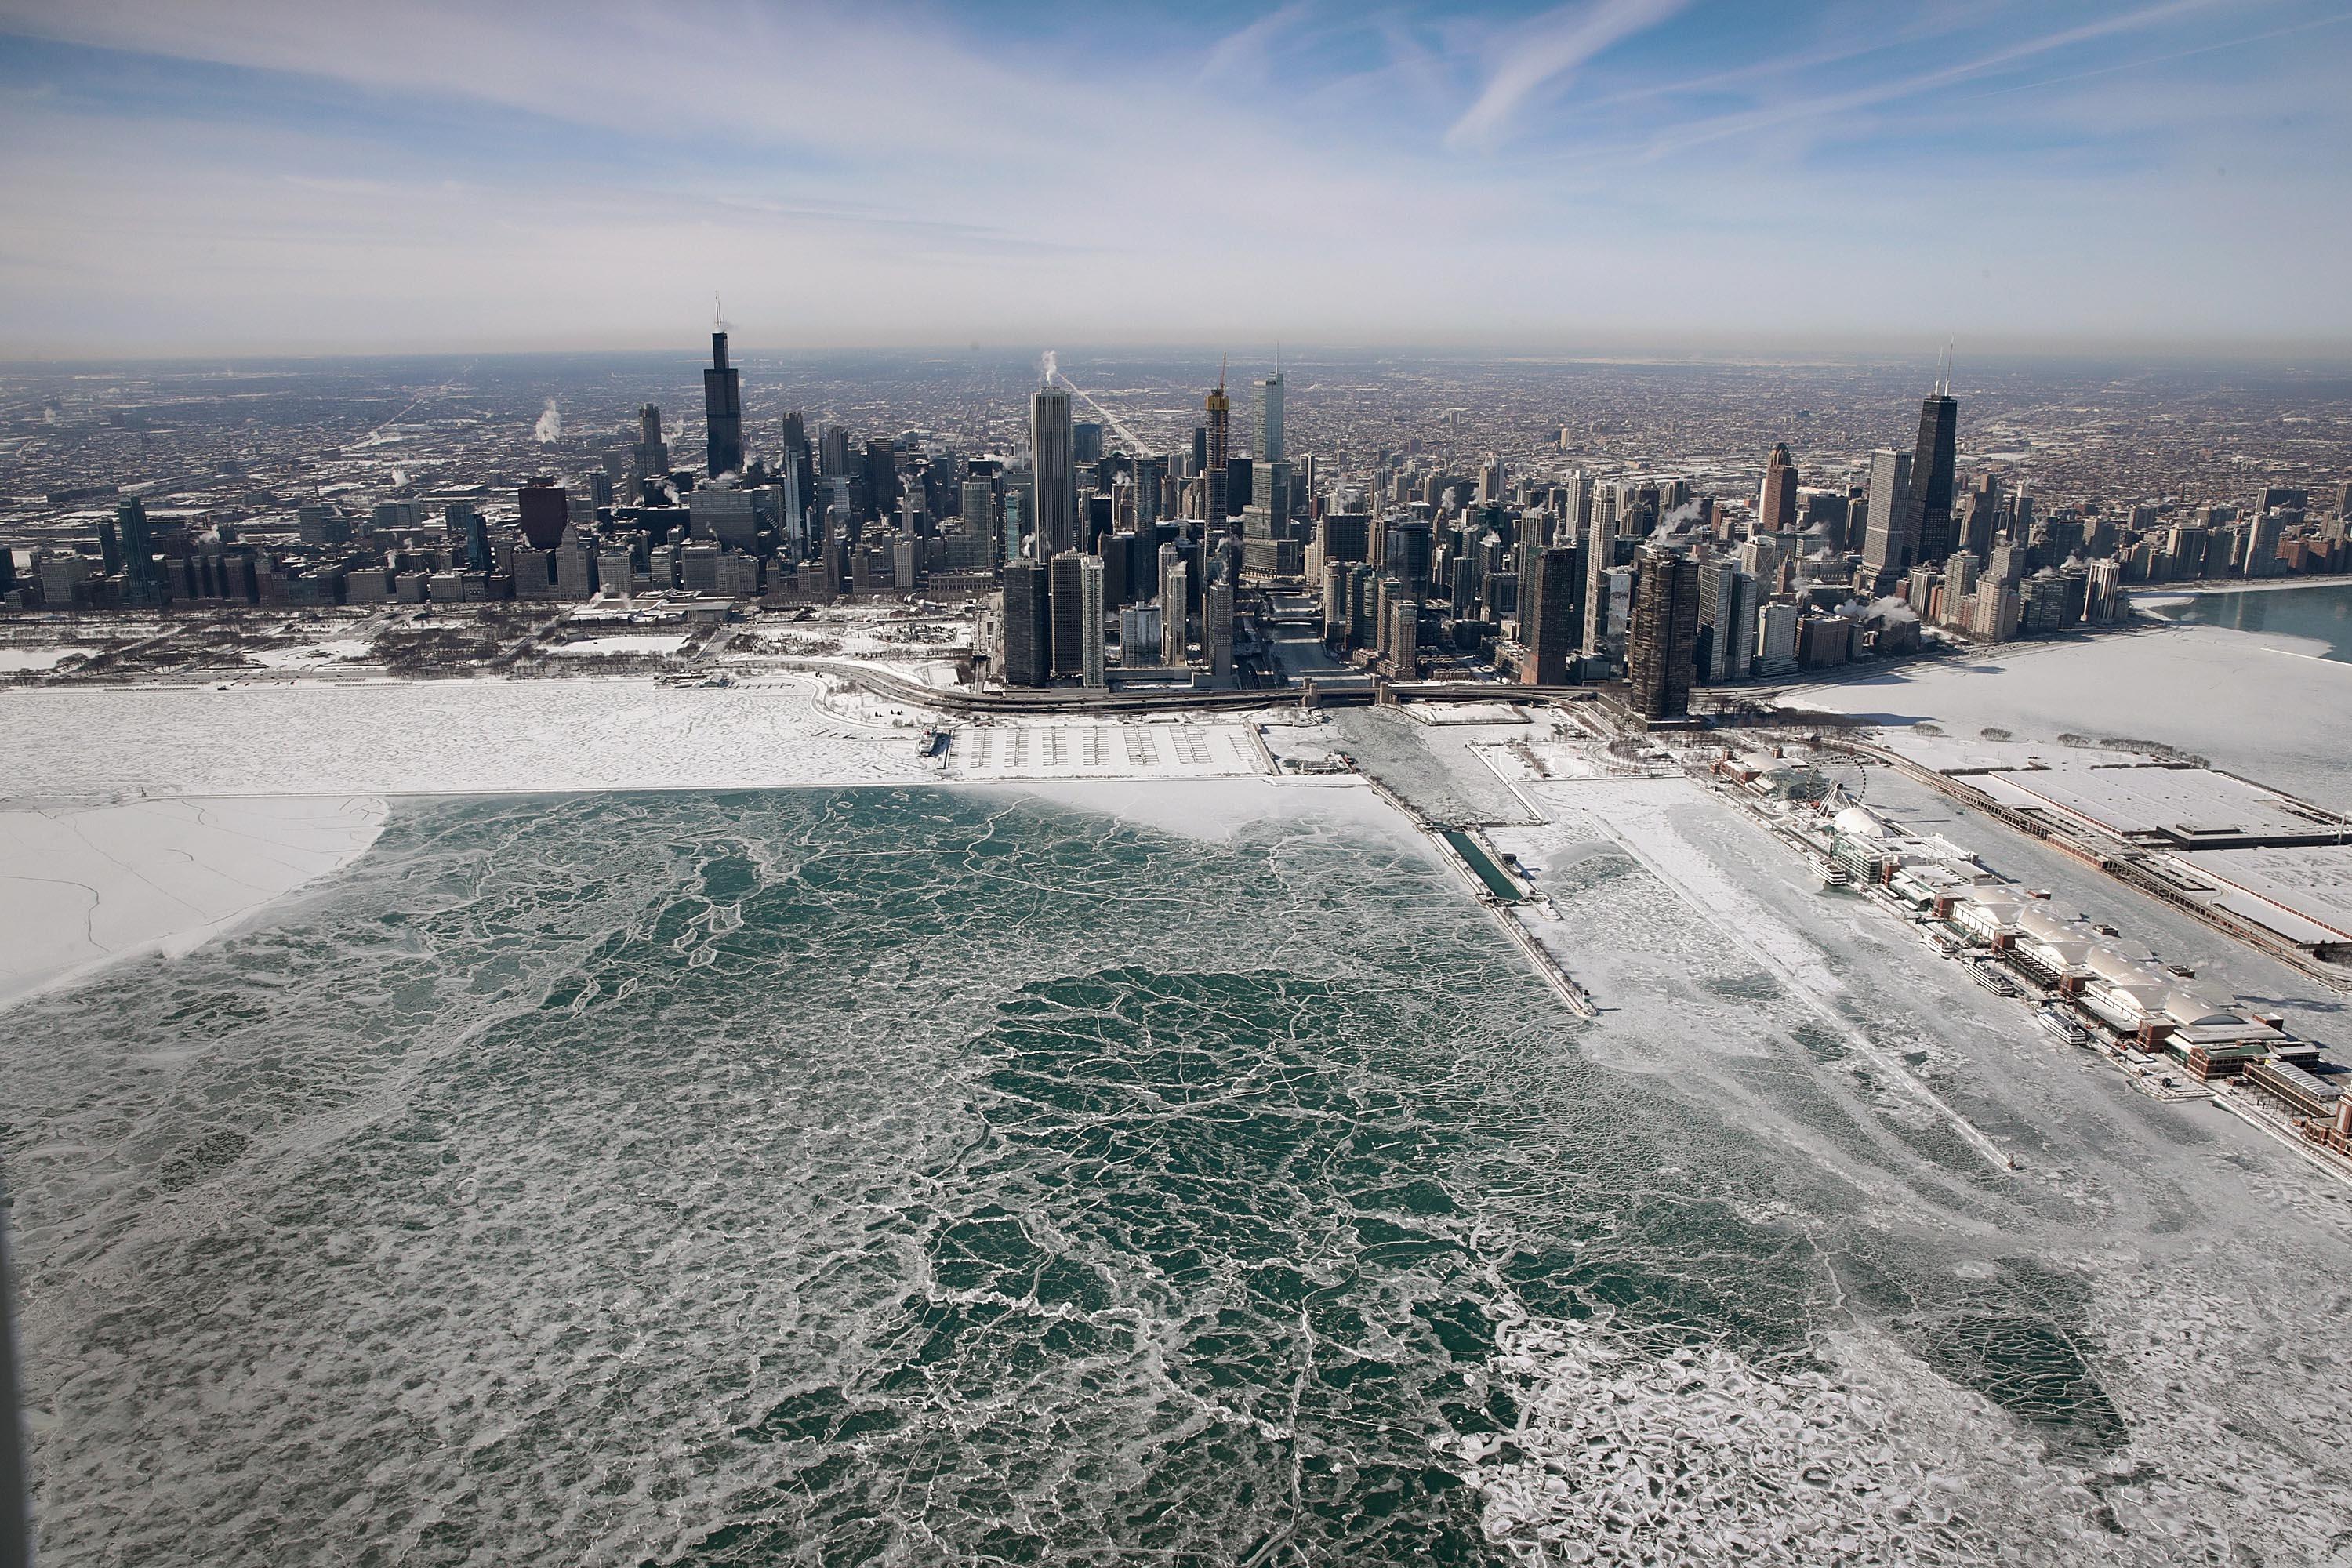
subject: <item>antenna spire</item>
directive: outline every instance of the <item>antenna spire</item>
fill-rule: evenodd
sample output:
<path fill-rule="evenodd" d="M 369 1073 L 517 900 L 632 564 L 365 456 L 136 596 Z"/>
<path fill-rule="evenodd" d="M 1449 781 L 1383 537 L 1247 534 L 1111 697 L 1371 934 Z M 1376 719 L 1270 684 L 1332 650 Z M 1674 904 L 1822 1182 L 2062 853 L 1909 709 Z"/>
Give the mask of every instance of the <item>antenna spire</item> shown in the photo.
<path fill-rule="evenodd" d="M 723 317 L 719 292 L 714 291 L 714 330 L 724 331 L 726 326 Z"/>
<path fill-rule="evenodd" d="M 1937 395 L 1949 396 L 1951 388 L 1952 363 L 1954 343 L 1952 340 L 1948 339 L 1942 374 L 1937 389 Z"/>

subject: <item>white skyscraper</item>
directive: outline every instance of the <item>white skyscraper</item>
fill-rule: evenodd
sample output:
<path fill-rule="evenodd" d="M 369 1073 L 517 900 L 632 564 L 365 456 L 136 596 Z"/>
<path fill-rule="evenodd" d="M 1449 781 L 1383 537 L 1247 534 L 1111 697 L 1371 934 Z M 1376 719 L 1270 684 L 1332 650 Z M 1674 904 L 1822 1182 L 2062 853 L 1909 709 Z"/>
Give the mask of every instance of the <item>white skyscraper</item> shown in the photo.
<path fill-rule="evenodd" d="M 1104 565 L 1100 556 L 1084 555 L 1077 561 L 1081 622 L 1082 675 L 1085 686 L 1101 688 L 1106 685 L 1105 658 Z"/>

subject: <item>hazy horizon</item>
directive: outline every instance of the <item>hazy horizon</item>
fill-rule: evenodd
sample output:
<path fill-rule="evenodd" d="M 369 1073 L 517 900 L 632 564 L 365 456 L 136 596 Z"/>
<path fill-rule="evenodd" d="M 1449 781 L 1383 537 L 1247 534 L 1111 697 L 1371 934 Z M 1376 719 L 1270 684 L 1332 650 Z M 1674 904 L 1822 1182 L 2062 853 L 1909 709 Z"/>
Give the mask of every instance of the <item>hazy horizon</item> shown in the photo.
<path fill-rule="evenodd" d="M 2043 341 L 1979 344 L 1948 340 L 1862 342 L 1678 342 L 1663 333 L 1655 340 L 1578 344 L 1465 340 L 1419 342 L 1298 342 L 1248 339 L 1094 342 L 1065 339 L 871 342 L 773 342 L 748 329 L 730 314 L 730 356 L 740 365 L 876 357 L 943 362 L 977 356 L 992 363 L 1056 353 L 1064 369 L 1091 359 L 1200 359 L 1213 382 L 1219 360 L 1228 360 L 1234 378 L 1284 366 L 1297 368 L 1387 359 L 1423 363 L 1688 366 L 1790 365 L 1937 368 L 1951 346 L 1958 367 L 2252 368 L 2333 373 L 2352 371 L 2352 336 L 2340 341 Z M 679 341 L 502 346 L 433 345 L 183 348 L 145 352 L 0 354 L 0 371 L 38 372 L 448 360 L 491 361 L 636 360 L 707 365 L 711 322 L 708 319 L 684 328 Z"/>
<path fill-rule="evenodd" d="M 0 122 L 13 153 L 0 178 L 14 220 L 0 250 L 0 360 L 650 350 L 693 345 L 719 294 L 747 351 L 1002 343 L 1244 346 L 1297 341 L 1544 353 L 1920 352 L 1940 347 L 2276 356 L 2352 353 L 2352 305 L 2337 277 L 2347 241 L 2349 10 L 2316 0 L 1919 5 L 1901 13 L 1836 0 L 1765 9 L 1706 0 L 1575 0 L 1570 4 L 1133 6 L 1112 17 L 1055 0 L 963 6 L 529 4 L 482 13 L 433 0 L 348 11 L 278 0 L 92 1 L 69 8 L 0 0 Z"/>

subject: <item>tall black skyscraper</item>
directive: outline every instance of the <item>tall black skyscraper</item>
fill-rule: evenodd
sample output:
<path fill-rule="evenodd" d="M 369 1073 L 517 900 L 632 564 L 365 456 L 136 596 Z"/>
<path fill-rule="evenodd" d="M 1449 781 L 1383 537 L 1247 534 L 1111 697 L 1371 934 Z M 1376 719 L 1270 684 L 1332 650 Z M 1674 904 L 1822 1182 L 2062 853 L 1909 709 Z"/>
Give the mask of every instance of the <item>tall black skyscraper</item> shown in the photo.
<path fill-rule="evenodd" d="M 1559 685 L 1570 680 L 1570 667 L 1582 639 L 1585 577 L 1582 549 L 1571 546 L 1529 548 L 1522 552 L 1519 577 L 1520 640 L 1526 651 L 1519 677 L 1524 684 Z"/>
<path fill-rule="evenodd" d="M 1003 576 L 1003 677 L 1008 685 L 1041 687 L 1050 684 L 1052 628 L 1047 568 L 1043 563 L 1024 559 L 1007 565 Z"/>
<path fill-rule="evenodd" d="M 740 372 L 729 365 L 728 335 L 723 329 L 712 332 L 713 366 L 703 371 L 707 427 L 707 472 L 711 476 L 741 470 L 743 464 Z"/>
<path fill-rule="evenodd" d="M 1910 510 L 1917 530 L 1915 563 L 1933 563 L 1948 557 L 1958 545 L 1954 512 L 1957 403 L 1949 394 L 1948 375 L 1924 401 L 1910 474 Z"/>
<path fill-rule="evenodd" d="M 1632 702 L 1636 710 L 1651 721 L 1686 716 L 1695 673 L 1699 596 L 1698 564 L 1685 554 L 1662 544 L 1645 549 L 1640 559 L 1628 645 L 1628 665 Z"/>

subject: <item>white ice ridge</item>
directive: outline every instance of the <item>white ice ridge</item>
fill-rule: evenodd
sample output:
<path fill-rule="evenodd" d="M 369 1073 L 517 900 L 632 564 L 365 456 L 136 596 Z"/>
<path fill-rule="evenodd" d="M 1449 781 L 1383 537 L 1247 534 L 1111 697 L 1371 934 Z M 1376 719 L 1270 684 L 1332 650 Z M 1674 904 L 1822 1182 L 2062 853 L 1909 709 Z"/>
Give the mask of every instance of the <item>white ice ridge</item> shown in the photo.
<path fill-rule="evenodd" d="M 185 952 L 271 900 L 346 864 L 373 845 L 387 812 L 383 799 L 366 795 L 156 801 L 90 809 L 0 811 L 0 1006 L 122 957 L 144 952 Z"/>

